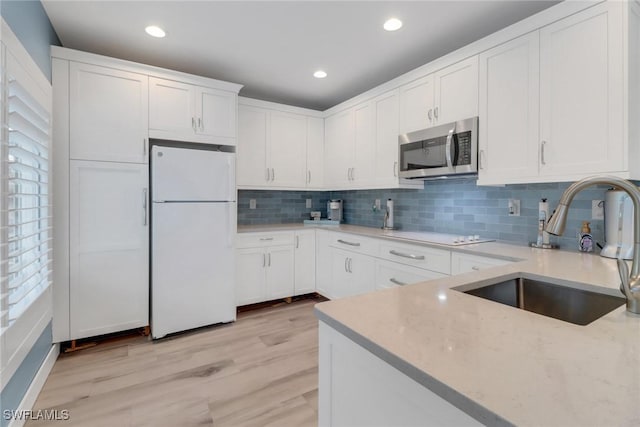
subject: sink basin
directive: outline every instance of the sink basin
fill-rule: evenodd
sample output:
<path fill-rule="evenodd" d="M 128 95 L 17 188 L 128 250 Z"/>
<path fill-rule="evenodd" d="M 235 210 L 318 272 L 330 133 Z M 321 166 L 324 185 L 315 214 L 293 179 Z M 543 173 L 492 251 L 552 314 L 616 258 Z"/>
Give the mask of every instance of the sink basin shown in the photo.
<path fill-rule="evenodd" d="M 596 292 L 573 288 L 548 282 L 521 277 L 517 277 L 480 287 L 469 289 L 470 285 L 461 286 L 453 289 L 485 299 L 579 325 L 587 325 L 615 309 L 625 304 L 625 298 Z"/>

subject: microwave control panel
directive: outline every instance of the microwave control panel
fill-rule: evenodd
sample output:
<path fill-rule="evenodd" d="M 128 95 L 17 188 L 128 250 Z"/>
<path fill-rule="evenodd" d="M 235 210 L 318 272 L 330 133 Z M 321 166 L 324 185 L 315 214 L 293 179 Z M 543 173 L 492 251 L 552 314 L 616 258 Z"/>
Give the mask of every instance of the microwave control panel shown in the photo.
<path fill-rule="evenodd" d="M 458 133 L 454 136 L 456 136 L 458 149 L 458 153 L 456 165 L 470 165 L 472 160 L 472 150 L 471 135 L 471 131 L 467 131 L 465 132 Z"/>

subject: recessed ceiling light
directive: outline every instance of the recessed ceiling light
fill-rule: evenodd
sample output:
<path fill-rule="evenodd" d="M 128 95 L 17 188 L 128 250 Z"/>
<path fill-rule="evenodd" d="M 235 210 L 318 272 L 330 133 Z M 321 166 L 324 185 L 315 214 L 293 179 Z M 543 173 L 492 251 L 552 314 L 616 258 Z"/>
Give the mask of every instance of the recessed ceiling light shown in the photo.
<path fill-rule="evenodd" d="M 403 24 L 402 21 L 396 18 L 391 18 L 384 22 L 383 28 L 387 31 L 395 31 L 401 28 Z"/>
<path fill-rule="evenodd" d="M 151 26 L 147 26 L 145 29 L 146 33 L 153 37 L 159 38 L 163 38 L 166 34 L 164 30 L 157 26 L 153 25 Z"/>
<path fill-rule="evenodd" d="M 316 78 L 321 79 L 327 77 L 327 73 L 325 71 L 321 70 L 318 70 L 314 72 L 313 76 Z"/>

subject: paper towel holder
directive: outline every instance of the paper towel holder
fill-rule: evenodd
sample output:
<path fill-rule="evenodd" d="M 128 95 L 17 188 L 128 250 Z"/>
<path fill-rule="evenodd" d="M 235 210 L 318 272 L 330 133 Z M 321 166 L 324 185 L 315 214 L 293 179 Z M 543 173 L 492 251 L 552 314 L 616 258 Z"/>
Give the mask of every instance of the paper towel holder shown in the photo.
<path fill-rule="evenodd" d="M 382 229 L 385 230 L 396 230 L 397 228 L 398 227 L 394 227 L 393 220 L 393 203 L 392 199 L 389 198 L 387 201 L 385 213 L 383 221 L 383 224 Z"/>

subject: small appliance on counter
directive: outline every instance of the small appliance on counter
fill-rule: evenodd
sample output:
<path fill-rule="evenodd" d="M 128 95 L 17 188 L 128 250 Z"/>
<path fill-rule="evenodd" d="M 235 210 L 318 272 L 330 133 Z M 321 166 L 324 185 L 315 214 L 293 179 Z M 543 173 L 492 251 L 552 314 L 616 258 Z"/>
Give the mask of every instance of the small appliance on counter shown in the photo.
<path fill-rule="evenodd" d="M 332 199 L 327 202 L 327 220 L 342 222 L 343 218 L 343 201 L 340 199 Z"/>
<path fill-rule="evenodd" d="M 626 192 L 612 189 L 607 191 L 605 197 L 604 213 L 605 225 L 605 245 L 600 254 L 601 256 L 611 258 L 621 258 L 629 260 L 633 258 L 633 239 L 634 229 L 633 221 L 634 211 L 632 200 Z"/>

